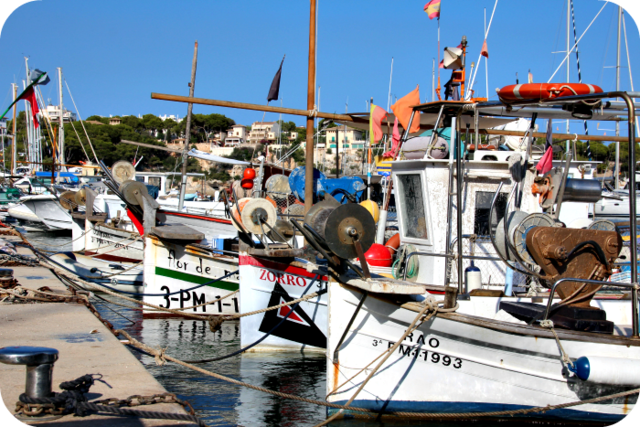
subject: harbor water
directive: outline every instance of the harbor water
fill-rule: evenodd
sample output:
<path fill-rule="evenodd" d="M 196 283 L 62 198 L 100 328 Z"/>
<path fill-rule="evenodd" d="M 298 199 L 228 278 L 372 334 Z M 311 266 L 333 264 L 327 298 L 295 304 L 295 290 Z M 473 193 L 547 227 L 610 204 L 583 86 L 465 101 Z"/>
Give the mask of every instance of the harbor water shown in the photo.
<path fill-rule="evenodd" d="M 314 426 L 327 418 L 325 407 L 287 399 L 231 384 L 170 362 L 161 367 L 157 365 L 154 358 L 129 347 L 136 357 L 167 391 L 174 393 L 180 398 L 189 401 L 198 415 L 210 426 Z M 159 319 L 143 319 L 141 308 L 136 310 L 113 304 L 118 303 L 132 304 L 113 296 L 98 294 L 92 302 L 103 317 L 111 322 L 116 329 L 124 329 L 136 339 L 150 347 L 166 349 L 166 354 L 184 361 L 190 361 L 215 358 L 233 353 L 240 349 L 240 325 L 238 321 L 225 321 L 218 332 L 212 333 L 205 321 L 173 318 Z M 323 353 L 276 352 L 270 353 L 259 352 L 243 354 L 217 361 L 196 365 L 202 368 L 249 384 L 310 399 L 324 400 L 326 393 L 326 361 Z M 71 238 L 62 234 L 28 232 L 27 236 L 30 242 L 40 249 L 63 252 L 71 250 Z M 425 421 L 401 422 L 350 419 L 333 421 L 330 426 L 351 427 L 414 426 L 425 425 Z M 494 426 L 494 422 L 472 422 L 463 423 L 450 423 L 429 422 L 428 426 Z M 522 420 L 511 423 L 502 421 L 501 425 L 523 425 Z M 425 381 L 425 387 L 438 387 Z M 114 397 L 125 398 L 114 391 Z"/>

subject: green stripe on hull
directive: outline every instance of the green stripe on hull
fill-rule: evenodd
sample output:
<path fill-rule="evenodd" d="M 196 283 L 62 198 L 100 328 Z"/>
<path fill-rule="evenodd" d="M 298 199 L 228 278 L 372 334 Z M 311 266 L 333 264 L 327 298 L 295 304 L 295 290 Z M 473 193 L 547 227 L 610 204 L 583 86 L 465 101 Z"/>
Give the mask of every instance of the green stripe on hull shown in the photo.
<path fill-rule="evenodd" d="M 156 267 L 155 270 L 156 275 L 161 276 L 167 277 L 195 284 L 199 284 L 201 285 L 211 281 L 212 279 L 187 273 L 171 270 L 160 267 Z M 231 291 L 239 290 L 239 284 L 224 281 L 220 281 L 213 284 L 207 286 L 223 289 Z"/>

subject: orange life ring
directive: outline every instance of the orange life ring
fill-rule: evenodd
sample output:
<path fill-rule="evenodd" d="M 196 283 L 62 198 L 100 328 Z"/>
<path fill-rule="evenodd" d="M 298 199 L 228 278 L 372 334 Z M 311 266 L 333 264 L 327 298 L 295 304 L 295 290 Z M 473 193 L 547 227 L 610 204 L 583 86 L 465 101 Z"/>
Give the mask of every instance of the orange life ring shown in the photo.
<path fill-rule="evenodd" d="M 529 83 L 525 84 L 519 84 L 506 86 L 499 90 L 497 92 L 500 99 L 507 102 L 512 101 L 540 99 L 540 100 L 577 95 L 585 95 L 597 93 L 601 93 L 604 91 L 598 86 L 589 84 L 577 83 Z"/>

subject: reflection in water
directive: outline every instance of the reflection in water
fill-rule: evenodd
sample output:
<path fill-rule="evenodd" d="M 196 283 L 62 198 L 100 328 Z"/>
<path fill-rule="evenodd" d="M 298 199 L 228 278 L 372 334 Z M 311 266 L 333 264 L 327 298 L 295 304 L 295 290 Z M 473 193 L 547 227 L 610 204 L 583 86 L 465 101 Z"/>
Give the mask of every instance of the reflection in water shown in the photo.
<path fill-rule="evenodd" d="M 199 416 L 210 426 L 292 426 L 315 425 L 326 417 L 324 407 L 284 399 L 230 384 L 171 363 L 161 366 L 155 364 L 154 358 L 132 350 L 134 354 L 166 389 L 191 403 Z M 121 328 L 130 333 L 133 337 L 150 346 L 166 348 L 167 354 L 182 360 L 206 359 L 231 353 L 240 348 L 240 330 L 238 321 L 223 322 L 220 332 L 211 333 L 206 322 L 181 319 L 142 319 L 141 312 L 96 301 L 95 306 L 104 318 L 113 323 L 116 329 Z M 325 360 L 323 355 L 308 356 L 297 353 L 250 353 L 215 362 L 199 365 L 203 368 L 242 381 L 274 390 L 315 399 L 323 399 L 325 386 Z M 115 297 L 104 295 L 105 299 L 115 301 Z"/>

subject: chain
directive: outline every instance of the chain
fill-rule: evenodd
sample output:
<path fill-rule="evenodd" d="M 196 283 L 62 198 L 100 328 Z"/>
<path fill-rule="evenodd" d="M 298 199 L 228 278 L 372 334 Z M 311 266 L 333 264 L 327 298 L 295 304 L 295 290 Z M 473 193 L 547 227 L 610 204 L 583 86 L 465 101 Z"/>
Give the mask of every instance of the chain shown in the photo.
<path fill-rule="evenodd" d="M 134 407 L 144 405 L 149 405 L 163 403 L 177 403 L 184 407 L 187 412 L 191 415 L 195 415 L 195 412 L 192 406 L 188 401 L 179 399 L 175 394 L 166 392 L 167 393 L 155 394 L 150 396 L 132 395 L 125 399 L 110 398 L 92 402 L 92 403 L 111 407 Z"/>
<path fill-rule="evenodd" d="M 179 399 L 174 393 L 164 393 L 147 396 L 133 395 L 125 399 L 110 398 L 92 402 L 88 402 L 85 396 L 95 381 L 102 381 L 102 375 L 85 375 L 75 380 L 61 383 L 60 388 L 64 391 L 45 398 L 34 398 L 22 393 L 16 405 L 16 413 L 36 418 L 44 413 L 54 415 L 64 415 L 74 413 L 78 416 L 87 416 L 92 412 L 98 415 L 114 414 L 119 415 L 134 416 L 142 418 L 190 421 L 202 427 L 206 427 L 205 423 L 195 415 L 195 411 L 189 402 Z M 161 404 L 159 403 L 176 403 L 181 405 L 189 414 L 183 414 L 126 409 L 125 407 L 135 407 L 145 405 Z"/>
<path fill-rule="evenodd" d="M 5 267 L 16 266 L 24 266 L 35 267 L 40 265 L 38 260 L 34 258 L 27 256 L 16 254 L 17 255 L 0 254 L 0 265 Z"/>

